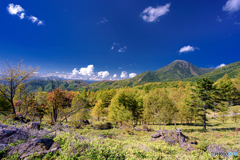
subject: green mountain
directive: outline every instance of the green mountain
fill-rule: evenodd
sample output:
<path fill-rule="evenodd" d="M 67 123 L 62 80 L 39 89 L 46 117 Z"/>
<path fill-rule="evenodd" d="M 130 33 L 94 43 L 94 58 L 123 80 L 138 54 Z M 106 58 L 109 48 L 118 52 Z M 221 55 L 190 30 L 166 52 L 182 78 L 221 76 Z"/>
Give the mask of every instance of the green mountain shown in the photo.
<path fill-rule="evenodd" d="M 132 86 L 142 85 L 151 82 L 157 82 L 172 81 L 184 79 L 186 78 L 199 76 L 212 71 L 215 69 L 209 68 L 199 68 L 190 63 L 186 61 L 180 60 L 176 60 L 166 66 L 155 71 L 148 71 L 140 74 L 135 77 L 128 79 L 115 81 L 111 81 L 111 83 L 107 82 L 98 82 L 82 87 L 85 89 L 92 89 L 94 90 L 102 88 L 98 86 L 107 86 L 110 88 L 118 88 L 126 86 L 134 87 Z"/>
<path fill-rule="evenodd" d="M 62 87 L 64 89 L 76 91 L 85 89 L 87 90 L 91 90 L 95 91 L 99 89 L 104 89 L 108 87 L 111 88 L 119 88 L 127 86 L 133 87 L 138 85 L 141 89 L 144 84 L 152 82 L 151 87 L 164 87 L 167 85 L 177 86 L 177 83 L 166 83 L 171 82 L 182 80 L 183 81 L 190 81 L 194 82 L 202 78 L 208 78 L 214 81 L 216 81 L 220 78 L 227 73 L 232 78 L 240 72 L 240 61 L 228 65 L 217 69 L 209 68 L 199 68 L 188 62 L 181 60 L 176 60 L 166 66 L 155 71 L 148 71 L 140 74 L 135 77 L 129 79 L 113 81 L 100 81 L 89 84 L 81 80 L 74 80 L 54 81 L 54 88 L 58 86 Z M 44 91 L 49 91 L 52 89 L 52 85 L 50 81 L 42 80 L 34 80 L 29 82 L 30 90 L 33 91 L 41 87 L 42 87 Z M 163 82 L 161 83 L 152 83 L 154 82 Z"/>
<path fill-rule="evenodd" d="M 69 90 L 77 91 L 84 86 L 86 86 L 89 84 L 81 80 L 69 80 L 57 81 L 53 81 L 53 84 L 51 81 L 47 80 L 34 80 L 32 81 L 28 82 L 27 81 L 30 92 L 34 92 L 34 91 L 39 89 L 39 87 L 42 87 L 43 91 L 51 91 L 53 87 L 54 88 L 61 87 L 65 90 Z"/>
<path fill-rule="evenodd" d="M 223 77 L 226 73 L 227 74 L 231 77 L 229 78 L 234 78 L 236 75 L 240 73 L 240 61 L 238 62 L 232 63 L 223 67 L 216 69 L 211 72 L 205 74 L 197 77 L 195 77 L 184 79 L 184 81 L 195 81 L 199 80 L 203 78 L 208 78 L 213 81 L 217 81 L 218 79 Z"/>

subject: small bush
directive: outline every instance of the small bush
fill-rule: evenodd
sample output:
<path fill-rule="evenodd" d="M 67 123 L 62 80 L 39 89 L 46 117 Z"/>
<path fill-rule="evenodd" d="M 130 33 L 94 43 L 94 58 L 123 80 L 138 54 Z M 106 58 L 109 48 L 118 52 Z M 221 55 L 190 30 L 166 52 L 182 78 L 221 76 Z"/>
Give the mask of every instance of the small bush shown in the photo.
<path fill-rule="evenodd" d="M 95 129 L 99 130 L 112 129 L 113 127 L 113 125 L 112 124 L 108 122 L 109 123 L 95 125 L 94 128 Z"/>

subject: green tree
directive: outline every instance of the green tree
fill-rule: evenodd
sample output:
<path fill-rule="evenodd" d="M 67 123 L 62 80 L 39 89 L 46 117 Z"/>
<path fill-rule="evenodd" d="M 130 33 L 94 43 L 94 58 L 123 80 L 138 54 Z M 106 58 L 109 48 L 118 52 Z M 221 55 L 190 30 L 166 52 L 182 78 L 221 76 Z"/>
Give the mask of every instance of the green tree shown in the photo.
<path fill-rule="evenodd" d="M 166 92 L 160 89 L 156 89 L 154 90 L 149 92 L 146 96 L 143 101 L 144 111 L 145 112 L 152 114 L 158 122 L 159 126 L 159 131 L 161 128 L 161 123 L 163 120 L 165 125 L 166 119 L 169 123 L 173 118 L 175 111 L 176 113 L 176 108 L 173 100 L 169 98 Z"/>
<path fill-rule="evenodd" d="M 6 115 L 5 112 L 11 111 L 11 105 L 9 101 L 7 99 L 2 96 L 0 96 L 0 113 L 3 113 L 1 114 Z"/>
<path fill-rule="evenodd" d="M 99 118 L 103 116 L 104 116 L 104 105 L 101 99 L 100 98 L 94 107 L 92 111 L 92 116 L 97 118 L 98 122 L 99 120 Z"/>
<path fill-rule="evenodd" d="M 29 66 L 27 69 L 22 63 L 22 61 L 21 61 L 16 65 L 11 65 L 10 63 L 6 62 L 3 63 L 3 66 L 1 70 L 0 71 L 0 90 L 1 96 L 2 96 L 8 100 L 10 102 L 12 110 L 12 113 L 16 115 L 16 113 L 13 100 L 14 97 L 18 86 L 23 83 L 27 80 L 31 78 L 35 75 L 35 73 L 38 69 L 38 67 L 34 69 L 31 67 Z"/>
<path fill-rule="evenodd" d="M 213 86 L 213 82 L 207 78 L 204 78 L 196 82 L 195 89 L 192 89 L 190 95 L 191 99 L 187 104 L 198 111 L 198 114 L 201 118 L 203 122 L 203 129 L 206 130 L 206 125 L 207 117 L 206 119 L 207 109 L 212 110 L 214 110 L 214 108 L 218 109 L 218 107 L 213 103 L 216 101 L 215 96 L 217 92 L 216 88 L 217 87 Z"/>
<path fill-rule="evenodd" d="M 233 117 L 232 115 L 232 119 L 236 122 L 234 123 L 237 123 L 237 119 L 239 119 L 239 115 L 238 115 L 240 111 L 240 110 L 239 106 L 234 106 L 231 111 L 232 111 Z"/>
<path fill-rule="evenodd" d="M 128 88 L 130 87 L 126 87 L 123 89 L 119 89 L 117 93 L 113 98 L 109 107 L 108 112 L 109 110 L 108 118 L 109 120 L 114 122 L 118 122 L 122 123 L 122 121 L 125 121 L 132 120 L 137 122 L 142 112 L 142 108 L 141 103 L 138 102 L 136 98 L 138 94 L 138 91 L 134 89 Z M 120 114 L 121 113 L 123 114 Z"/>
<path fill-rule="evenodd" d="M 233 104 L 233 100 L 237 98 L 238 98 L 238 92 L 233 83 L 228 74 L 225 74 L 222 78 L 217 81 L 218 84 L 217 87 L 218 88 L 220 92 L 219 91 L 220 98 L 224 101 L 228 102 L 228 107 L 232 105 Z"/>

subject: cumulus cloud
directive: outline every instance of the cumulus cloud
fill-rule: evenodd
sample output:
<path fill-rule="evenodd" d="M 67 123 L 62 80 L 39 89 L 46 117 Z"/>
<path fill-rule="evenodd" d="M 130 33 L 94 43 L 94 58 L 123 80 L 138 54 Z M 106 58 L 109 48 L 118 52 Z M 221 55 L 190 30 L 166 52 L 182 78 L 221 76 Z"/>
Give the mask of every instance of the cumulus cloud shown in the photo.
<path fill-rule="evenodd" d="M 29 18 L 30 21 L 31 19 L 32 23 L 34 23 L 38 21 L 38 18 L 34 16 L 31 15 Z"/>
<path fill-rule="evenodd" d="M 30 15 L 32 16 L 26 16 L 25 10 L 19 5 L 15 5 L 11 3 L 11 5 L 10 3 L 7 7 L 7 11 L 8 9 L 9 14 L 13 15 L 17 15 L 20 19 L 24 19 L 25 17 L 32 21 L 32 23 L 38 22 L 37 24 L 39 25 L 37 26 L 42 25 L 43 25 L 43 21 L 39 20 L 37 17 Z"/>
<path fill-rule="evenodd" d="M 169 8 L 171 4 L 169 3 L 164 6 L 159 6 L 155 8 L 151 6 L 150 6 L 144 10 L 143 11 L 140 15 L 143 19 L 144 21 L 148 22 L 152 22 L 156 21 L 159 17 L 164 15 L 168 13 L 167 12 L 171 11 L 169 9 Z"/>
<path fill-rule="evenodd" d="M 240 0 L 228 0 L 224 6 L 223 7 L 223 11 L 227 11 L 231 13 L 238 11 L 240 8 Z"/>
<path fill-rule="evenodd" d="M 52 73 L 50 73 L 46 75 L 43 76 L 46 77 L 52 76 L 67 79 L 73 79 L 90 80 L 97 80 L 95 81 L 102 80 L 112 80 L 123 79 L 135 77 L 138 74 L 134 73 L 130 73 L 128 76 L 128 73 L 126 71 L 122 71 L 121 74 L 121 75 L 114 74 L 110 76 L 110 75 L 109 71 L 102 71 L 96 72 L 95 73 L 94 68 L 95 70 L 94 65 L 88 65 L 87 67 L 83 67 L 79 69 L 75 68 L 69 73 L 70 72 L 62 72 L 56 71 Z"/>
<path fill-rule="evenodd" d="M 38 26 L 41 25 L 43 25 L 43 23 L 44 22 L 40 21 L 38 22 Z"/>
<path fill-rule="evenodd" d="M 102 20 L 97 23 L 98 24 L 103 24 L 109 21 L 104 17 L 103 16 Z"/>
<path fill-rule="evenodd" d="M 90 76 L 94 74 L 93 70 L 94 72 L 94 66 L 92 65 L 88 65 L 87 68 L 81 68 L 79 74 L 82 75 L 86 75 Z"/>
<path fill-rule="evenodd" d="M 218 22 L 222 22 L 222 20 L 218 15 L 216 21 Z"/>
<path fill-rule="evenodd" d="M 129 76 L 129 78 L 132 78 L 136 76 L 138 74 L 134 73 L 130 73 Z"/>
<path fill-rule="evenodd" d="M 189 44 L 188 46 L 186 46 L 182 47 L 179 51 L 180 54 L 183 53 L 194 51 L 197 49 L 198 49 L 200 48 L 190 46 Z"/>
<path fill-rule="evenodd" d="M 109 76 L 109 72 L 107 71 L 100 71 L 99 73 L 98 71 L 98 76 L 102 77 L 100 78 L 104 78 L 108 76 Z"/>
<path fill-rule="evenodd" d="M 19 5 L 15 5 L 11 3 L 11 4 L 8 5 L 7 9 L 9 13 L 9 14 L 14 15 L 16 15 L 22 12 L 24 12 L 24 9 Z"/>
<path fill-rule="evenodd" d="M 19 15 L 20 19 L 24 19 L 25 15 L 25 13 L 22 13 Z"/>
<path fill-rule="evenodd" d="M 222 67 L 227 66 L 225 64 L 221 64 L 217 66 L 216 69 Z"/>
<path fill-rule="evenodd" d="M 119 77 L 123 78 L 127 78 L 128 76 L 126 71 L 122 71 L 121 74 L 121 76 Z"/>

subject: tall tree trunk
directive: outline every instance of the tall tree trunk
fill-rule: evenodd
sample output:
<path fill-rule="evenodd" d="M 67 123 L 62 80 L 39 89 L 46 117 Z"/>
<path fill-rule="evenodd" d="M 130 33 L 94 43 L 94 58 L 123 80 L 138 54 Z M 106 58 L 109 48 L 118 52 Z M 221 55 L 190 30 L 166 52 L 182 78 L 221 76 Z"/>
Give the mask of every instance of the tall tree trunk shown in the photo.
<path fill-rule="evenodd" d="M 51 123 L 55 123 L 53 121 L 53 117 L 52 112 L 50 112 L 51 118 Z"/>
<path fill-rule="evenodd" d="M 175 113 L 174 115 L 174 119 L 175 131 L 176 129 L 176 124 Z"/>
<path fill-rule="evenodd" d="M 13 101 L 12 99 L 11 101 L 10 104 L 11 102 L 12 114 L 14 114 L 16 115 L 16 113 Z"/>
<path fill-rule="evenodd" d="M 206 106 L 204 104 L 204 111 L 203 124 L 203 129 L 206 130 Z"/>

